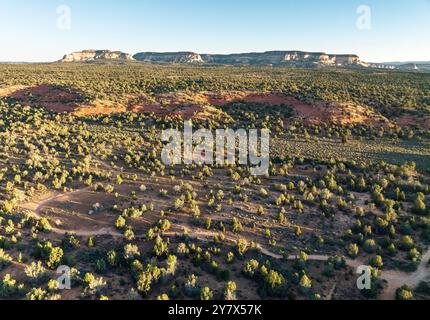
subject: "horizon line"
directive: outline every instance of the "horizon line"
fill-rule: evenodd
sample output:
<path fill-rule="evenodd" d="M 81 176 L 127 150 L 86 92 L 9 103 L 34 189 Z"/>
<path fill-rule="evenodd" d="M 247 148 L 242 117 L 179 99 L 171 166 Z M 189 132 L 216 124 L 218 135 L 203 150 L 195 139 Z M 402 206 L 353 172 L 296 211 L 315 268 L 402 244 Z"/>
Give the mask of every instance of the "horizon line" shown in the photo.
<path fill-rule="evenodd" d="M 359 54 L 353 53 L 328 53 L 324 51 L 311 51 L 299 49 L 289 50 L 291 49 L 286 49 L 282 50 L 278 49 L 272 49 L 261 51 L 253 51 L 231 52 L 226 51 L 214 53 L 200 53 L 196 50 L 197 51 L 189 50 L 171 50 L 167 51 L 163 50 L 157 51 L 138 51 L 135 53 L 128 53 L 132 51 L 125 50 L 99 49 L 83 49 L 81 50 L 75 50 L 68 53 L 63 54 L 59 59 L 55 60 L 0 60 L 0 64 L 43 64 L 54 63 L 59 61 L 65 56 L 69 54 L 82 52 L 85 51 L 101 51 L 120 52 L 134 56 L 139 53 L 193 53 L 201 55 L 225 55 L 269 53 L 270 52 L 300 52 L 318 54 L 323 54 L 341 56 L 350 55 L 359 57 L 363 61 L 369 63 L 381 63 L 379 64 L 388 63 L 423 63 L 430 62 L 430 58 L 428 59 L 418 60 L 406 58 L 407 59 L 400 59 L 386 60 L 378 59 L 364 60 Z"/>

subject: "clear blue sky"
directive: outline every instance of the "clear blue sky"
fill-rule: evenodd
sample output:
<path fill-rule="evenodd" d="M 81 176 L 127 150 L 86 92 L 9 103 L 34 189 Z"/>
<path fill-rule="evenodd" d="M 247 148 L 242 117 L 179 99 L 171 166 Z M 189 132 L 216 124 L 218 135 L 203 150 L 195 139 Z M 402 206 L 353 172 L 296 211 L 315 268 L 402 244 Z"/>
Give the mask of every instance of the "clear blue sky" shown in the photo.
<path fill-rule="evenodd" d="M 220 53 L 277 50 L 293 50 L 322 51 L 330 53 L 356 53 L 367 61 L 420 60 L 430 60 L 430 0 L 231 0 L 15 0 L 0 0 L 0 61 L 50 61 L 60 59 L 63 54 L 88 48 L 120 50 L 133 54 L 142 51 L 171 51 L 188 50 L 203 53 Z M 371 30 L 359 30 L 356 25 L 358 16 L 357 9 L 361 5 L 367 5 L 371 8 L 372 26 Z M 71 29 L 67 31 L 57 28 L 57 7 L 64 4 L 71 8 Z"/>

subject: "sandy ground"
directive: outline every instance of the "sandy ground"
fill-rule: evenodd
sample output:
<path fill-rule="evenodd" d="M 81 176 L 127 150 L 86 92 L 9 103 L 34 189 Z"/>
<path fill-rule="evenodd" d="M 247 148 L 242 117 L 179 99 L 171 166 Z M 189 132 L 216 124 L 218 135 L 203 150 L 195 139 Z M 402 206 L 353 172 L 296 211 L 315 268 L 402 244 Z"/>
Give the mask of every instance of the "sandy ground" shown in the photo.
<path fill-rule="evenodd" d="M 430 247 L 427 252 L 423 255 L 422 259 L 416 271 L 412 273 L 407 273 L 394 270 L 383 270 L 380 278 L 387 282 L 387 286 L 379 297 L 384 300 L 391 300 L 395 298 L 395 293 L 398 288 L 404 285 L 415 287 L 422 281 L 430 278 L 430 272 L 428 266 L 430 259 Z M 89 187 L 71 192 L 56 194 L 44 199 L 42 199 L 22 205 L 22 208 L 30 210 L 37 218 L 41 218 L 40 211 L 54 201 L 61 200 L 66 201 L 73 196 L 77 196 L 82 197 L 82 195 L 89 191 Z M 88 230 L 86 226 L 86 228 L 65 229 L 53 228 L 52 232 L 62 235 L 69 233 L 73 233 L 79 236 L 101 236 L 105 235 L 115 237 L 121 237 L 123 236 L 112 227 L 106 227 Z M 198 240 L 203 241 L 211 240 L 216 236 L 216 232 L 196 229 L 189 229 L 190 236 Z M 260 245 L 259 249 L 261 253 L 269 257 L 280 260 L 286 258 L 281 255 L 274 253 Z M 346 259 L 346 264 L 355 270 L 360 266 L 367 264 L 359 259 Z M 315 255 L 308 255 L 308 259 L 312 261 L 318 261 L 325 262 L 331 257 L 327 255 Z M 232 243 L 236 242 L 238 238 L 230 235 L 226 235 L 225 240 Z M 176 236 L 176 232 L 166 232 L 164 236 Z M 286 260 L 296 260 L 299 256 L 291 255 Z M 336 288 L 335 285 L 331 290 L 328 296 L 332 296 Z"/>

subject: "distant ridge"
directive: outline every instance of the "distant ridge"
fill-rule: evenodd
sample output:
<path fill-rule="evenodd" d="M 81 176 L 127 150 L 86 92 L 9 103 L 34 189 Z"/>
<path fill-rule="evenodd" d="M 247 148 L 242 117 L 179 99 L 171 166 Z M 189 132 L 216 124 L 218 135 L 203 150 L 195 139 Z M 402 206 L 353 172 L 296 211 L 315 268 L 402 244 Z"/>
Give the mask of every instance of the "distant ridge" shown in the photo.
<path fill-rule="evenodd" d="M 142 52 L 134 55 L 133 58 L 138 61 L 146 62 L 163 63 L 174 63 L 197 64 L 202 64 L 207 62 L 203 60 L 201 55 L 193 52 L 162 52 L 164 53 L 158 52 Z"/>
<path fill-rule="evenodd" d="M 429 72 L 430 70 L 430 61 L 407 61 L 403 62 L 388 62 L 383 64 L 385 64 L 395 66 L 395 68 L 400 70 L 407 71 L 418 71 Z"/>
<path fill-rule="evenodd" d="M 319 67 L 363 68 L 393 69 L 412 70 L 420 70 L 410 65 L 404 66 L 400 63 L 369 63 L 362 61 L 356 54 L 328 54 L 323 52 L 289 51 L 276 51 L 224 54 L 201 54 L 189 51 L 171 52 L 140 52 L 133 55 L 119 51 L 101 50 L 84 50 L 65 55 L 59 62 L 82 62 L 105 61 L 135 61 L 148 63 L 171 64 L 206 65 L 261 66 L 290 66 L 314 68 Z"/>
<path fill-rule="evenodd" d="M 349 54 L 335 55 L 337 54 L 328 54 L 320 52 L 286 51 L 267 51 L 269 52 L 255 53 L 221 54 L 200 54 L 193 52 L 172 52 L 162 53 L 144 52 L 135 54 L 133 58 L 138 61 L 159 63 L 176 63 L 199 64 L 243 65 L 276 65 L 274 66 L 287 65 L 316 66 L 353 66 L 368 67 L 368 64 L 360 60 L 357 55 Z"/>

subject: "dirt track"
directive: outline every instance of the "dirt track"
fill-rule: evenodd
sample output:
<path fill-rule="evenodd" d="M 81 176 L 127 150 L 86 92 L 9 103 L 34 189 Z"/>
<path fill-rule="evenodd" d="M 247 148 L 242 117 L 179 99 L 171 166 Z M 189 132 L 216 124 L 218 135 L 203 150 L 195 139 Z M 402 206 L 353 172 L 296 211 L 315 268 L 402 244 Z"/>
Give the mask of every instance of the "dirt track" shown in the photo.
<path fill-rule="evenodd" d="M 22 207 L 31 211 L 36 217 L 38 219 L 42 218 L 40 212 L 44 206 L 48 205 L 51 202 L 57 200 L 66 196 L 76 195 L 85 192 L 89 191 L 90 189 L 89 187 L 66 193 L 62 193 L 43 200 L 36 203 L 32 202 L 26 204 Z M 88 237 L 89 236 L 99 236 L 108 235 L 116 237 L 123 236 L 119 233 L 112 228 L 103 228 L 94 231 L 90 230 L 76 229 L 78 230 L 65 230 L 53 227 L 52 226 L 51 232 L 58 234 L 63 235 L 72 233 L 78 236 Z"/>
<path fill-rule="evenodd" d="M 391 300 L 395 298 L 395 293 L 398 288 L 404 285 L 412 287 L 416 287 L 421 281 L 430 279 L 430 274 L 428 266 L 430 259 L 430 247 L 423 256 L 419 265 L 416 271 L 412 273 L 407 273 L 395 270 L 383 270 L 380 278 L 387 281 L 387 286 L 379 297 L 381 300 Z M 122 237 L 122 234 L 118 232 L 113 228 L 103 228 L 93 231 L 80 229 L 74 230 L 64 230 L 57 228 L 52 228 L 52 232 L 62 235 L 68 233 L 72 233 L 78 236 L 88 237 L 89 236 L 103 236 Z M 66 193 L 62 193 L 43 200 L 38 202 L 30 202 L 22 207 L 28 209 L 39 219 L 41 218 L 39 213 L 43 207 L 51 202 L 66 196 L 75 195 L 83 192 L 87 192 L 90 188 L 89 187 Z M 213 237 L 217 234 L 209 231 L 203 231 L 193 230 L 191 233 L 193 237 L 204 242 Z M 284 256 L 274 253 L 263 247 L 259 246 L 260 253 L 278 260 L 284 259 Z M 367 264 L 358 260 L 346 259 L 346 264 L 355 270 L 360 266 Z M 331 257 L 327 255 L 308 255 L 308 259 L 312 261 L 326 261 Z M 225 240 L 235 243 L 237 239 L 230 236 L 226 236 Z M 289 255 L 287 260 L 294 260 L 298 259 L 298 255 Z M 177 235 L 171 232 L 164 235 L 171 236 Z M 329 295 L 332 296 L 333 292 Z"/>
<path fill-rule="evenodd" d="M 413 288 L 417 286 L 422 281 L 430 279 L 430 271 L 428 265 L 430 258 L 430 247 L 422 258 L 417 270 L 413 273 L 408 273 L 395 270 L 383 270 L 380 278 L 387 281 L 387 286 L 378 298 L 385 300 L 393 300 L 395 297 L 396 290 L 403 285 L 407 285 Z M 346 264 L 355 270 L 360 266 L 366 264 L 358 260 L 346 259 Z M 326 261 L 331 257 L 324 255 L 309 255 L 307 259 L 315 261 Z M 283 259 L 283 257 L 273 253 L 261 247 L 261 252 L 276 259 Z M 288 257 L 288 260 L 294 260 L 299 257 L 293 255 Z"/>

